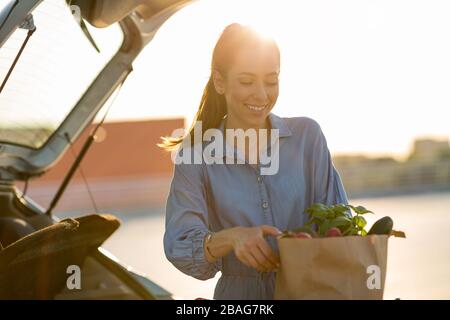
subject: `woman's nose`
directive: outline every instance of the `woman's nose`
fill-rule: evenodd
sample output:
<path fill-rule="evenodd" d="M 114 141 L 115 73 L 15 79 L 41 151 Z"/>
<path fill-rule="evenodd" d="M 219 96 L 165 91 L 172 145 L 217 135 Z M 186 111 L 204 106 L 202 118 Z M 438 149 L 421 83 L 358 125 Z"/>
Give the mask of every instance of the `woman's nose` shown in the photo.
<path fill-rule="evenodd" d="M 260 103 L 262 103 L 264 104 L 268 102 L 268 94 L 265 86 L 264 83 L 258 83 L 255 88 L 254 94 L 254 98 Z"/>

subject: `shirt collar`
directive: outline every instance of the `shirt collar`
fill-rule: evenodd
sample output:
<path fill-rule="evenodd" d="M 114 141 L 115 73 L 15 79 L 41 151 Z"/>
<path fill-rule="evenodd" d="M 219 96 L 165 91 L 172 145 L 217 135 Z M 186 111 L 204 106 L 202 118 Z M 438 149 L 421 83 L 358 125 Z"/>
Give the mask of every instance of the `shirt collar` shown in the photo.
<path fill-rule="evenodd" d="M 280 138 L 292 136 L 292 133 L 290 129 L 282 118 L 278 116 L 273 113 L 271 113 L 268 115 L 272 130 L 273 129 L 278 129 L 279 131 L 279 136 Z M 223 135 L 224 133 L 224 119 L 223 119 L 220 124 L 219 128 L 221 131 Z"/>
<path fill-rule="evenodd" d="M 273 129 L 279 129 L 279 138 L 283 138 L 288 137 L 292 135 L 292 133 L 290 129 L 282 118 L 272 113 L 268 115 L 272 130 Z M 238 159 L 240 158 L 243 162 L 244 157 L 238 149 L 231 150 L 225 146 L 226 142 L 224 141 L 224 150 L 223 154 L 217 154 L 217 156 L 228 157 L 234 159 Z M 222 133 L 222 136 L 225 137 L 224 127 L 225 123 L 225 117 L 220 124 L 219 129 Z"/>
<path fill-rule="evenodd" d="M 272 113 L 269 114 L 269 119 L 273 130 L 274 129 L 279 129 L 279 136 L 280 138 L 284 137 L 288 137 L 292 135 L 292 133 L 290 129 L 287 125 L 285 121 L 280 117 Z"/>

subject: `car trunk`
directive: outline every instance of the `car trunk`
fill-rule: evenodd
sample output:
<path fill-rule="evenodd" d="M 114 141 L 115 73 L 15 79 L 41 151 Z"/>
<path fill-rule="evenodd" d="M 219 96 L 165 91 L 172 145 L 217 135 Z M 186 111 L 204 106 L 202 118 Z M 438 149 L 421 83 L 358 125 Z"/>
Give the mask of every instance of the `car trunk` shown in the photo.
<path fill-rule="evenodd" d="M 0 299 L 52 299 L 67 286 L 68 274 L 72 268 L 76 271 L 84 266 L 87 256 L 97 249 L 120 225 L 119 221 L 111 215 L 103 215 L 93 214 L 74 219 L 67 219 L 33 232 L 6 246 L 0 253 Z M 75 283 L 74 289 L 81 288 Z M 82 278 L 80 273 L 79 278 Z"/>
<path fill-rule="evenodd" d="M 0 115 L 0 299 L 168 299 L 172 295 L 148 279 L 128 270 L 101 248 L 102 243 L 111 236 L 121 223 L 111 215 L 93 213 L 77 218 L 60 221 L 52 216 L 52 212 L 41 207 L 17 188 L 16 181 L 28 181 L 45 173 L 57 162 L 79 136 L 93 121 L 108 100 L 124 81 L 132 69 L 132 63 L 146 45 L 150 42 L 161 25 L 172 15 L 191 1 L 136 0 L 127 2 L 114 0 L 104 1 L 79 1 L 69 2 L 80 9 L 83 19 L 94 26 L 104 28 L 115 23 L 119 24 L 123 39 L 118 48 L 100 69 L 76 99 L 74 105 L 68 105 L 68 112 L 51 132 L 39 130 L 46 138 L 39 141 L 32 141 L 38 131 L 2 127 Z M 30 16 L 41 4 L 50 1 L 34 0 L 20 1 L 8 0 L 0 10 L 0 51 L 13 33 L 23 27 L 25 19 L 31 24 Z M 18 103 L 10 106 L 14 112 L 19 112 L 21 105 Z M 23 111 L 24 116 L 39 111 L 35 108 Z M 80 289 L 77 284 L 77 272 L 80 272 Z M 20 134 L 25 138 L 21 141 L 14 141 Z M 36 18 L 37 32 L 42 24 Z M 7 85 L 15 80 L 12 76 Z M 40 81 L 34 81 L 35 85 L 40 85 Z"/>

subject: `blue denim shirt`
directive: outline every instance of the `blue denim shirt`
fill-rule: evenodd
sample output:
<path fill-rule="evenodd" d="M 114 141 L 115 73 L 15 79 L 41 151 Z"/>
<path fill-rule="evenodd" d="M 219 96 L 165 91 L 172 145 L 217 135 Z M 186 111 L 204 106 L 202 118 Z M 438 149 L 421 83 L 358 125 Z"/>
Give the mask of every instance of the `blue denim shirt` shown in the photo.
<path fill-rule="evenodd" d="M 315 120 L 305 117 L 281 118 L 272 113 L 269 116 L 272 129 L 279 129 L 279 168 L 277 174 L 261 176 L 258 168 L 247 164 L 176 164 L 166 207 L 166 228 L 164 238 L 164 250 L 169 261 L 182 272 L 198 279 L 204 280 L 214 277 L 219 270 L 222 274 L 214 291 L 214 299 L 273 299 L 275 283 L 275 273 L 262 273 L 241 263 L 232 252 L 213 263 L 209 263 L 204 256 L 203 243 L 205 235 L 210 231 L 214 232 L 237 226 L 247 226 L 272 225 L 280 230 L 293 229 L 303 225 L 306 221 L 305 209 L 315 203 L 333 204 L 340 203 L 349 203 L 340 177 L 332 162 L 325 138 L 319 125 Z M 269 244 L 277 252 L 276 239 L 267 237 Z M 219 129 L 223 132 L 224 122 Z"/>

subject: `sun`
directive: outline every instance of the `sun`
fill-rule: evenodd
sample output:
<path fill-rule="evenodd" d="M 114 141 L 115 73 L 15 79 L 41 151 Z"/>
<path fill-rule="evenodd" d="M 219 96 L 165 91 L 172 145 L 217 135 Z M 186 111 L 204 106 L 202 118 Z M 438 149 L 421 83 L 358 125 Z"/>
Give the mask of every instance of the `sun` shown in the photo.
<path fill-rule="evenodd" d="M 237 22 L 249 26 L 255 30 L 264 38 L 277 40 L 280 36 L 282 21 L 276 18 L 278 16 L 275 12 L 277 9 L 273 1 L 255 0 L 249 0 L 245 1 L 230 1 L 227 7 L 229 14 L 234 16 Z"/>

